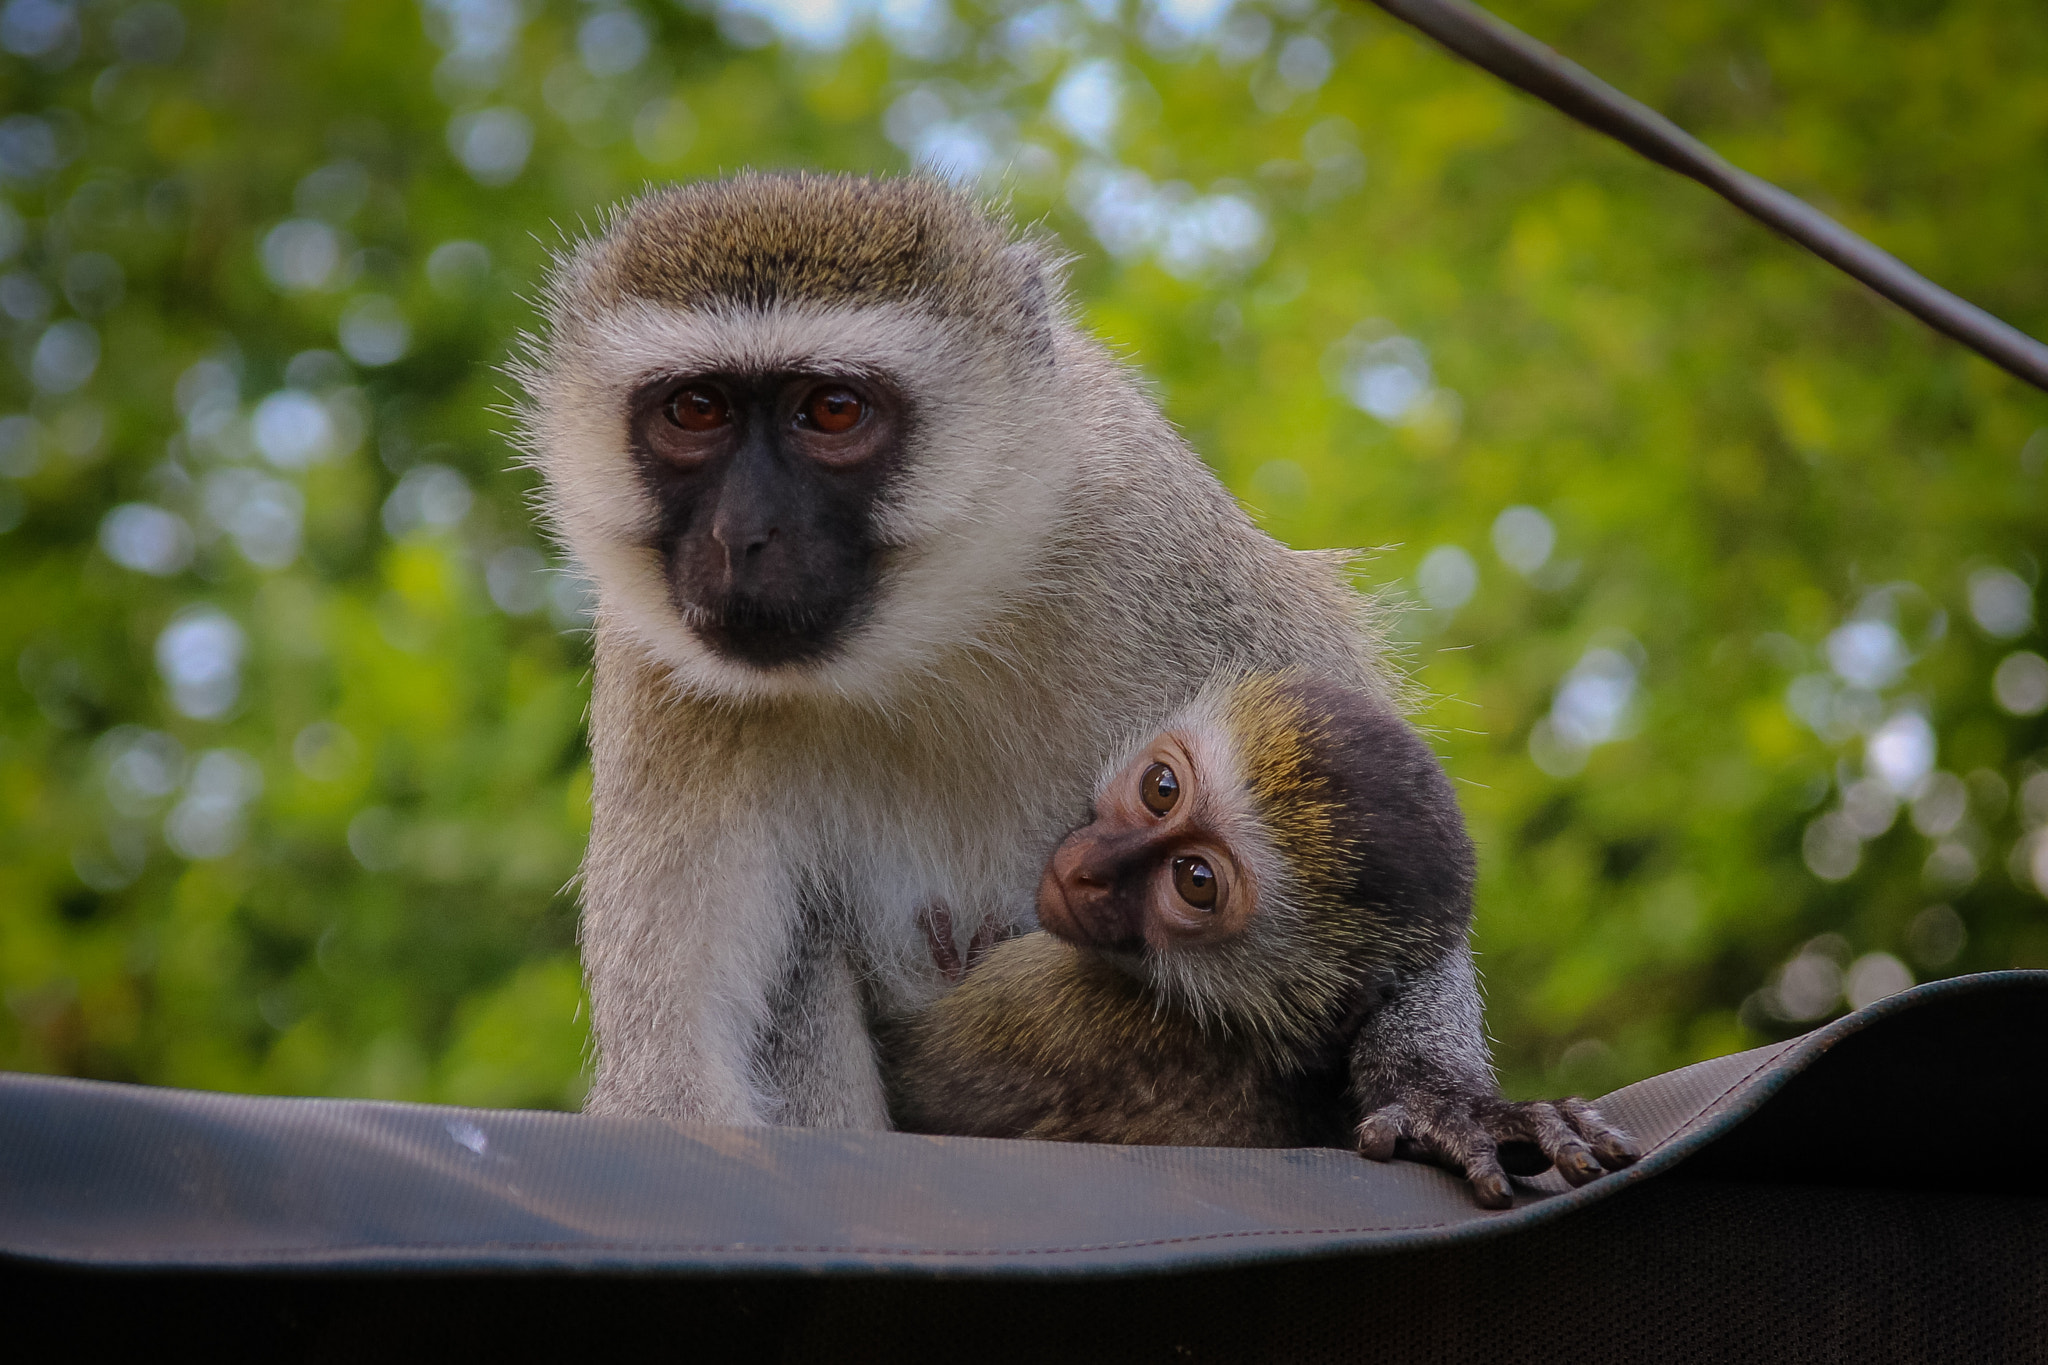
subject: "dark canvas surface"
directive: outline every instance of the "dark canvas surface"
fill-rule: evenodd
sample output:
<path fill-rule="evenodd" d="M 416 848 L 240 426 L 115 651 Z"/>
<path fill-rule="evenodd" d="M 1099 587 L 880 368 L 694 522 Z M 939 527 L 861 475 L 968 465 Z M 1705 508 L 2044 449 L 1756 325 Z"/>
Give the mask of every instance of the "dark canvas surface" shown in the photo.
<path fill-rule="evenodd" d="M 1639 1166 L 1575 1192 L 1546 1176 L 1508 1212 L 1482 1212 L 1449 1175 L 1406 1162 L 1380 1167 L 1344 1152 L 1135 1149 L 797 1130 L 732 1130 L 532 1113 L 210 1095 L 26 1076 L 0 1076 L 0 1285 L 11 1302 L 104 1333 L 127 1321 L 232 1329 L 238 1340 L 349 1352 L 456 1331 L 473 1344 L 498 1333 L 530 1346 L 564 1330 L 645 1330 L 745 1358 L 938 1358 L 970 1332 L 975 1356 L 1198 1359 L 2048 1359 L 2048 1204 L 2032 1160 L 2048 1117 L 2048 972 L 2006 972 L 1929 984 L 1787 1043 L 1655 1077 L 1602 1102 L 1652 1149 Z"/>

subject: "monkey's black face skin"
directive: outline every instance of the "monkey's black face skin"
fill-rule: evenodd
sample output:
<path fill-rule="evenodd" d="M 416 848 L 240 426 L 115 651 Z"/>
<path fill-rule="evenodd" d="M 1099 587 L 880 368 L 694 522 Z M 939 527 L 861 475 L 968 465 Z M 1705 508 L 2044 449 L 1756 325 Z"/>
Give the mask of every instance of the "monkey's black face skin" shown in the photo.
<path fill-rule="evenodd" d="M 1150 885 L 1168 841 L 1149 831 L 1110 835 L 1099 833 L 1105 823 L 1099 818 L 1061 843 L 1049 865 L 1039 899 L 1042 926 L 1056 937 L 1080 946 L 1125 953 L 1139 953 L 1144 947 Z"/>
<path fill-rule="evenodd" d="M 874 510 L 900 464 L 906 416 L 896 391 L 876 379 L 794 374 L 742 375 L 669 376 L 643 385 L 630 400 L 630 430 L 636 460 L 661 512 L 653 546 L 663 558 L 672 600 L 699 639 L 727 658 L 764 669 L 804 662 L 828 654 L 870 602 L 880 569 Z"/>
<path fill-rule="evenodd" d="M 1161 734 L 1113 775 L 1100 791 L 1089 824 L 1071 832 L 1055 849 L 1041 878 L 1036 903 L 1042 929 L 1076 946 L 1123 954 L 1182 952 L 1225 941 L 1241 931 L 1258 904 L 1255 883 L 1234 852 L 1227 833 L 1235 794 L 1206 781 L 1182 733 Z"/>

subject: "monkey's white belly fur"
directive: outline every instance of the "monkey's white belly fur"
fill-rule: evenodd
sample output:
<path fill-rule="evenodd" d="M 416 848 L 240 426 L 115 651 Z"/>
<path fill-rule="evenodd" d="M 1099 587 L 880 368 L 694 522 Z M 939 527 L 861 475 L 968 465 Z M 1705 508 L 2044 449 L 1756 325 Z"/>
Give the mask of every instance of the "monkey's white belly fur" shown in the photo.
<path fill-rule="evenodd" d="M 695 731 L 694 762 L 671 764 L 660 737 L 615 751 L 598 737 L 599 813 L 586 870 L 584 949 L 605 1054 L 592 1108 L 729 1122 L 887 1126 L 863 1011 L 922 1006 L 945 988 L 918 919 L 928 905 L 946 908 L 963 943 L 989 918 L 1006 930 L 1030 928 L 1037 875 L 1058 838 L 1083 818 L 1102 755 L 1114 752 L 1123 735 L 1033 721 L 1046 695 L 1028 686 L 995 716 L 932 715 L 895 721 L 801 706 L 726 707 L 665 697 L 651 708 L 661 734 Z M 600 633 L 599 703 L 624 674 L 661 693 L 657 665 L 618 658 Z M 812 972 L 791 996 L 791 975 Z"/>

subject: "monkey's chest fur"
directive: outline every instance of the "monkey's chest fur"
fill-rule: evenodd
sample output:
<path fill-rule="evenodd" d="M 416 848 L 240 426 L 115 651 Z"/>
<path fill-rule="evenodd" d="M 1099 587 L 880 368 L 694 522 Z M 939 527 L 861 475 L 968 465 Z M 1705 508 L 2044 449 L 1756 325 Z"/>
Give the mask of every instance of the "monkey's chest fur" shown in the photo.
<path fill-rule="evenodd" d="M 1328 1061 L 1278 1063 L 1247 1040 L 1162 1007 L 1136 977 L 1039 932 L 1001 945 L 954 992 L 919 1013 L 882 1022 L 878 1038 L 892 1122 L 905 1132 L 1148 1145 L 1281 1147 L 1349 1144 L 1351 1123 L 1340 1047 L 1331 1047 Z"/>

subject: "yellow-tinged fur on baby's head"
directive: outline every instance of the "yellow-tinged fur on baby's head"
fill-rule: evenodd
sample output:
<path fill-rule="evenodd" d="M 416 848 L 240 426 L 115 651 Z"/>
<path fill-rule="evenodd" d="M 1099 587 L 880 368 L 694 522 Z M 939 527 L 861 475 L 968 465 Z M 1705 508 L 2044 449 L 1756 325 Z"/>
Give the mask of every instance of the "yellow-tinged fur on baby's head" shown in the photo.
<path fill-rule="evenodd" d="M 1215 768 L 1204 777 L 1242 793 L 1248 811 L 1233 836 L 1233 853 L 1250 866 L 1259 901 L 1243 932 L 1225 941 L 1169 952 L 1147 951 L 1135 965 L 1161 997 L 1208 1026 L 1263 1039 L 1276 1055 L 1299 1055 L 1303 1040 L 1349 1016 L 1374 975 L 1440 951 L 1450 935 L 1463 935 L 1469 916 L 1471 849 L 1447 782 L 1426 746 L 1384 700 L 1363 690 L 1292 673 L 1259 673 L 1215 683 L 1167 725 Z"/>
<path fill-rule="evenodd" d="M 1342 807 L 1328 775 L 1313 761 L 1320 747 L 1328 744 L 1334 718 L 1283 675 L 1263 674 L 1244 679 L 1227 688 L 1221 716 L 1233 744 L 1243 784 L 1287 866 L 1290 879 L 1305 889 L 1338 886 L 1346 879 L 1354 849 L 1337 830 Z"/>

